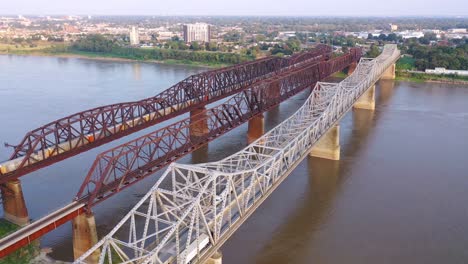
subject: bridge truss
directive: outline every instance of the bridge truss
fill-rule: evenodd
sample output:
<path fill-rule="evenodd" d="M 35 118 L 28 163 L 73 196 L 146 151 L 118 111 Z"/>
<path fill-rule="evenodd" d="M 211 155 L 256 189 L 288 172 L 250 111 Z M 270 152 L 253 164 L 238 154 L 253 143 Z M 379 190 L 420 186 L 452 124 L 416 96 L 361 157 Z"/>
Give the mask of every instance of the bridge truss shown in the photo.
<path fill-rule="evenodd" d="M 361 49 L 351 49 L 349 53 L 321 62 L 311 62 L 302 66 L 276 75 L 272 78 L 255 83 L 245 90 L 235 95 L 222 104 L 210 109 L 196 116 L 184 119 L 153 132 L 104 152 L 98 155 L 86 177 L 77 195 L 75 200 L 85 202 L 89 209 L 97 203 L 117 193 L 123 189 L 151 174 L 170 163 L 249 120 L 249 119 L 270 109 L 281 102 L 313 85 L 318 81 L 329 76 L 334 73 L 342 70 L 350 64 L 359 60 Z M 199 127 L 205 127 L 206 131 L 194 137 L 191 133 Z"/>
<path fill-rule="evenodd" d="M 112 231 L 75 262 L 88 263 L 93 262 L 93 256 L 99 255 L 98 263 L 202 263 L 210 257 L 276 188 L 308 154 L 315 143 L 332 127 L 340 120 L 362 94 L 378 80 L 383 72 L 399 58 L 399 52 L 396 45 L 386 45 L 381 55 L 375 59 L 362 59 L 353 74 L 340 83 L 318 83 L 305 103 L 296 113 L 247 147 L 236 154 L 216 162 L 193 165 L 172 163 L 155 185 Z"/>
<path fill-rule="evenodd" d="M 321 60 L 322 55 L 314 56 L 309 51 L 290 58 L 294 66 L 282 71 L 267 79 L 259 81 L 249 86 L 220 105 L 172 124 L 107 151 L 98 155 L 73 202 L 43 217 L 7 236 L 0 240 L 0 256 L 4 256 L 18 248 L 53 230 L 84 211 L 90 212 L 92 207 L 174 161 L 247 121 L 251 118 L 266 111 L 277 104 L 313 85 L 318 81 L 358 61 L 361 55 L 361 49 L 353 48 L 349 52 L 327 60 Z M 195 133 L 201 126 L 203 131 Z"/>
<path fill-rule="evenodd" d="M 277 73 L 295 68 L 314 61 L 320 61 L 329 58 L 332 51 L 330 47 L 325 45 L 318 45 L 317 47 L 307 52 L 300 53 L 287 58 L 273 56 L 220 69 L 193 75 L 174 85 L 156 96 L 137 101 L 103 106 L 81 112 L 59 119 L 27 133 L 19 144 L 14 146 L 14 151 L 9 160 L 0 164 L 0 184 L 103 144 L 179 115 L 201 106 L 240 92 L 256 82 L 272 76 Z"/>

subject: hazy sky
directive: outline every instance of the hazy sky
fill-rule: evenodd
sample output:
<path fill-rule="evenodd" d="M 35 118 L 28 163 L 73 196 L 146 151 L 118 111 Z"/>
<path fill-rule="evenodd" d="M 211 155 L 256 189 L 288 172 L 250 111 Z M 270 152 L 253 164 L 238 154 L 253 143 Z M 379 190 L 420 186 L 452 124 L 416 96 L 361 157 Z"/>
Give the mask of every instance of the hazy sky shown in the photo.
<path fill-rule="evenodd" d="M 52 14 L 76 14 L 107 15 L 250 15 L 273 16 L 279 15 L 296 16 L 398 16 L 468 16 L 468 0 L 281 0 L 234 0 L 230 1 L 222 0 L 94 0 L 2 0 L 0 7 L 0 14 L 37 14 L 41 15 Z"/>

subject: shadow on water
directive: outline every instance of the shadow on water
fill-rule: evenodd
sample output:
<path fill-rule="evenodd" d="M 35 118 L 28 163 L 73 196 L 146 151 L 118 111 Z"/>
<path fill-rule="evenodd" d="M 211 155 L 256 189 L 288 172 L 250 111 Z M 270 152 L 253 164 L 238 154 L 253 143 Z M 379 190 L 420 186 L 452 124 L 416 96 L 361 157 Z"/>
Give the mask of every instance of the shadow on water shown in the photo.
<path fill-rule="evenodd" d="M 366 142 L 373 132 L 373 128 L 378 121 L 381 111 L 378 109 L 374 111 L 354 109 L 352 110 L 352 121 L 351 132 L 349 136 L 346 140 L 341 142 L 342 150 L 341 156 L 342 160 L 338 161 L 327 160 L 309 156 L 306 159 L 306 168 L 305 172 L 309 175 L 307 188 L 302 201 L 303 201 L 277 230 L 267 244 L 260 250 L 255 258 L 255 263 L 306 263 L 310 261 L 309 255 L 308 242 L 312 240 L 315 233 L 322 227 L 331 211 L 332 205 L 340 190 L 341 185 L 345 181 L 347 173 L 353 163 L 353 158 L 357 156 L 361 150 L 365 149 Z M 381 81 L 378 85 L 380 89 L 377 92 L 376 105 L 386 105 L 392 96 L 394 87 L 394 81 Z"/>

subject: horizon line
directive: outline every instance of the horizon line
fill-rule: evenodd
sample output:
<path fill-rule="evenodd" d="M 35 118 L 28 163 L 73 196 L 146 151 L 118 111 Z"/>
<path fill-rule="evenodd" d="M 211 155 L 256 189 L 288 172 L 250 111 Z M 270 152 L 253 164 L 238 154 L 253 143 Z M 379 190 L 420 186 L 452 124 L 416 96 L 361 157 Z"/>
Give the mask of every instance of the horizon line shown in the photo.
<path fill-rule="evenodd" d="M 44 14 L 22 13 L 15 13 L 17 14 L 9 13 L 10 14 L 4 13 L 5 14 L 0 14 L 0 16 L 33 16 L 37 17 L 46 16 L 85 16 L 108 17 L 129 17 L 133 16 L 148 17 L 167 17 L 171 16 L 178 17 L 265 17 L 272 18 L 279 17 L 286 18 L 284 17 L 299 18 L 450 18 L 454 19 L 461 18 L 468 18 L 468 15 L 434 15 L 429 14 L 425 15 L 285 15 L 261 15 L 263 14 L 255 15 L 240 15 L 234 14 L 230 15 L 188 14 L 157 14 L 153 15 L 147 14 L 88 14 L 79 13 L 81 14 L 59 13 Z"/>

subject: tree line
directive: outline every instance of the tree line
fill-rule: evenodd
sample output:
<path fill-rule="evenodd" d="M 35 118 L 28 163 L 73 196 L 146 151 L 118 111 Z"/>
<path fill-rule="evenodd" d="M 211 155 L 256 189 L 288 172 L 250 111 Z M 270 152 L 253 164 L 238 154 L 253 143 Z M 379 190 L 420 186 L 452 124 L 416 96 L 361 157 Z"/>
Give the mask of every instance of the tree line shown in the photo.
<path fill-rule="evenodd" d="M 448 69 L 457 70 L 468 70 L 468 44 L 462 44 L 455 47 L 443 46 L 425 46 L 414 43 L 407 48 L 406 53 L 412 56 L 414 63 L 414 68 L 419 70 L 432 69 L 436 67 L 443 67 Z"/>
<path fill-rule="evenodd" d="M 184 60 L 207 63 L 235 64 L 250 60 L 250 57 L 234 53 L 214 52 L 196 51 L 196 49 L 192 51 L 187 50 L 156 48 L 138 48 L 123 46 L 116 41 L 101 35 L 89 35 L 79 40 L 76 41 L 69 47 L 70 51 L 77 51 L 97 53 L 123 58 L 142 60 Z"/>

